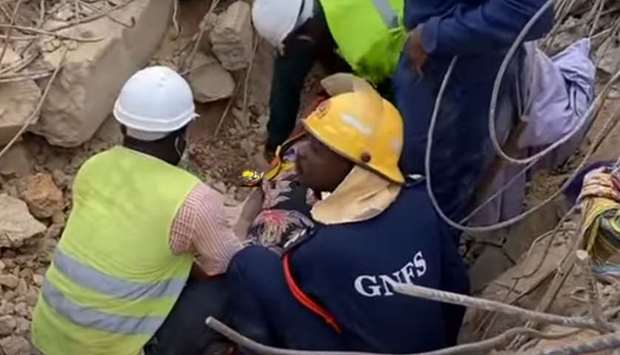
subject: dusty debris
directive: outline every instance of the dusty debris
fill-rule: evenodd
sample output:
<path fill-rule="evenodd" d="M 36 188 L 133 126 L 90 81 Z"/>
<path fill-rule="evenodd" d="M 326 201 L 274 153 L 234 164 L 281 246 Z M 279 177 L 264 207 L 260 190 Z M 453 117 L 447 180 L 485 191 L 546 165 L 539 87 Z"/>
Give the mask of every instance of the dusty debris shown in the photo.
<path fill-rule="evenodd" d="M 51 175 L 40 173 L 24 179 L 22 188 L 20 192 L 21 197 L 27 204 L 31 213 L 38 218 L 49 218 L 61 211 L 64 207 L 63 193 L 56 185 Z"/>
<path fill-rule="evenodd" d="M 18 336 L 11 336 L 0 340 L 0 346 L 4 352 L 5 355 L 25 355 L 30 354 L 31 348 L 30 344 L 24 337 Z"/>
<path fill-rule="evenodd" d="M 104 37 L 99 41 L 80 45 L 68 54 L 64 67 L 51 89 L 42 110 L 39 122 L 33 127 L 32 131 L 43 136 L 52 144 L 67 147 L 77 146 L 89 140 L 111 112 L 115 98 L 126 79 L 137 70 L 146 64 L 154 52 L 167 29 L 172 7 L 172 0 L 135 0 L 120 9 L 109 13 L 116 21 L 104 16 L 94 21 L 71 27 L 59 32 L 86 37 Z M 55 66 L 60 59 L 60 49 L 49 53 L 44 53 L 44 61 Z M 61 25 L 65 22 L 50 20 L 44 25 L 46 29 Z M 115 21 L 128 24 L 135 23 L 130 28 Z"/>
<path fill-rule="evenodd" d="M 193 68 L 188 78 L 190 85 L 191 85 L 195 100 L 201 103 L 205 103 L 219 100 L 231 97 L 235 88 L 235 82 L 232 76 L 214 57 L 208 56 L 202 53 L 198 53 L 194 60 Z"/>
<path fill-rule="evenodd" d="M 213 52 L 222 64 L 225 69 L 234 71 L 246 68 L 249 64 L 250 59 L 252 55 L 252 39 L 253 33 L 250 16 L 251 12 L 250 5 L 242 1 L 237 1 L 230 5 L 227 10 L 220 14 L 218 18 L 215 26 L 210 33 L 210 38 Z"/>
<path fill-rule="evenodd" d="M 0 83 L 0 146 L 9 142 L 22 127 L 34 112 L 41 97 L 41 91 L 34 81 L 29 79 L 11 82 Z M 10 49 L 7 49 L 3 63 L 12 63 L 20 60 L 19 56 Z M 30 124 L 35 123 L 38 116 L 36 114 L 30 122 Z"/>
<path fill-rule="evenodd" d="M 0 194 L 0 247 L 8 247 L 12 248 L 21 247 L 30 240 L 42 234 L 47 229 L 44 225 L 32 217 L 29 212 L 26 203 L 18 199 L 9 196 L 5 194 Z"/>

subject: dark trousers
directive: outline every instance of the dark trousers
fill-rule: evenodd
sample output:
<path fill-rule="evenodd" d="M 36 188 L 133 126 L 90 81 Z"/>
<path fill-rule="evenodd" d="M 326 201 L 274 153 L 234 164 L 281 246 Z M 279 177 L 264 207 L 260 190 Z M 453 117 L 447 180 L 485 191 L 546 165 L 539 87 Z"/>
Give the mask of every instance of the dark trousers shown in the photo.
<path fill-rule="evenodd" d="M 222 321 L 227 322 L 225 315 L 227 311 L 229 300 L 228 286 L 224 277 L 216 277 L 205 280 L 198 280 L 190 279 L 169 315 L 148 344 L 144 348 L 146 355 L 203 355 L 221 352 L 226 354 L 227 346 L 224 338 L 206 326 L 205 321 L 207 317 L 212 316 Z"/>

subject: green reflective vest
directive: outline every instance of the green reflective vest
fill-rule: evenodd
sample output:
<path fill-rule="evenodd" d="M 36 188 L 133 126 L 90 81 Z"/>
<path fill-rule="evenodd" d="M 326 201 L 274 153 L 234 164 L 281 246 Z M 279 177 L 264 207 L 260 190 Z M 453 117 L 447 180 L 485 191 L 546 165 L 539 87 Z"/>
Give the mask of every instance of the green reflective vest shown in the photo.
<path fill-rule="evenodd" d="M 320 0 L 330 31 L 338 47 L 339 54 L 347 61 L 355 73 L 376 84 L 390 77 L 395 69 L 404 46 L 407 36 L 403 23 L 404 0 Z"/>
<path fill-rule="evenodd" d="M 46 355 L 137 355 L 167 317 L 184 286 L 192 265 L 192 255 L 174 256 L 169 247 L 169 233 L 176 214 L 189 192 L 199 183 L 198 179 L 180 169 L 155 158 L 121 147 L 115 147 L 88 160 L 79 171 L 74 182 L 73 209 L 46 276 L 39 300 L 33 313 L 32 336 L 34 345 Z"/>

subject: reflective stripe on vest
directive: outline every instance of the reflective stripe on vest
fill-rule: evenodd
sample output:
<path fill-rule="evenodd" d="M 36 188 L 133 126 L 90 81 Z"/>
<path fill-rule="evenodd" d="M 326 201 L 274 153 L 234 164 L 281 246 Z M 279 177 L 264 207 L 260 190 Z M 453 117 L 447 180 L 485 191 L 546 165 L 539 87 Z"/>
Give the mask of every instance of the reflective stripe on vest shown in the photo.
<path fill-rule="evenodd" d="M 91 308 L 78 305 L 66 297 L 50 283 L 45 280 L 42 290 L 42 296 L 46 303 L 56 311 L 74 323 L 84 327 L 107 331 L 113 333 L 119 333 L 127 335 L 144 334 L 150 335 L 155 333 L 164 320 L 164 317 L 133 317 L 113 315 L 95 310 Z"/>
<path fill-rule="evenodd" d="M 398 14 L 394 11 L 390 4 L 388 0 L 373 0 L 373 3 L 376 9 L 382 17 L 384 23 L 387 28 L 395 28 L 399 26 Z"/>
<path fill-rule="evenodd" d="M 185 286 L 186 281 L 182 279 L 174 279 L 152 283 L 147 283 L 135 282 L 119 279 L 103 273 L 91 267 L 81 263 L 66 254 L 59 248 L 56 249 L 53 262 L 57 270 L 61 272 L 75 283 L 83 287 L 91 289 L 112 298 L 133 300 L 149 298 L 176 297 Z"/>

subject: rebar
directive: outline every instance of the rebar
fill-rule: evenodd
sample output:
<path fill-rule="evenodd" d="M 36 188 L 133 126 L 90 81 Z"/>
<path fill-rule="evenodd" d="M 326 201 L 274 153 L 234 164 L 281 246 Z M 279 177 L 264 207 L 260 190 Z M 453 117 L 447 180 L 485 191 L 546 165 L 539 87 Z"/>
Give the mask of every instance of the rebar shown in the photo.
<path fill-rule="evenodd" d="M 513 337 L 520 334 L 526 334 L 532 337 L 543 339 L 558 339 L 567 337 L 575 334 L 576 330 L 558 333 L 545 333 L 525 328 L 515 328 L 509 330 L 498 336 L 482 341 L 459 345 L 443 349 L 420 353 L 410 354 L 413 355 L 451 355 L 474 354 L 480 354 L 499 347 L 503 345 Z M 239 333 L 212 317 L 209 317 L 206 322 L 209 327 L 221 334 L 241 347 L 250 350 L 254 353 L 261 355 L 379 355 L 374 353 L 354 352 L 318 351 L 308 351 L 277 348 L 263 345 Z"/>
<path fill-rule="evenodd" d="M 583 273 L 589 302 L 591 315 L 598 327 L 598 330 L 603 333 L 610 333 L 618 330 L 604 318 L 600 301 L 600 295 L 598 290 L 597 283 L 592 273 L 592 266 L 591 259 L 587 251 L 579 249 L 576 253 L 576 258 L 580 265 Z"/>
<path fill-rule="evenodd" d="M 3 148 L 0 152 L 0 158 L 10 149 L 26 130 L 38 115 L 44 102 L 45 101 L 54 82 L 60 70 L 63 66 L 68 52 L 68 48 L 65 48 L 62 53 L 59 62 L 47 83 L 45 88 L 35 108 L 28 118 L 24 122 L 22 126 L 19 130 L 7 144 Z"/>
<path fill-rule="evenodd" d="M 552 349 L 543 349 L 533 354 L 537 355 L 571 355 L 591 353 L 596 352 L 613 349 L 620 347 L 620 333 L 611 333 L 580 342 L 576 344 L 564 346 Z"/>
<path fill-rule="evenodd" d="M 405 284 L 398 284 L 393 286 L 396 292 L 406 295 L 439 302 L 497 312 L 518 317 L 523 319 L 576 328 L 593 329 L 598 329 L 595 323 L 592 319 L 584 317 L 568 317 L 545 313 L 533 311 L 519 307 L 491 300 L 484 299 L 420 286 Z"/>

